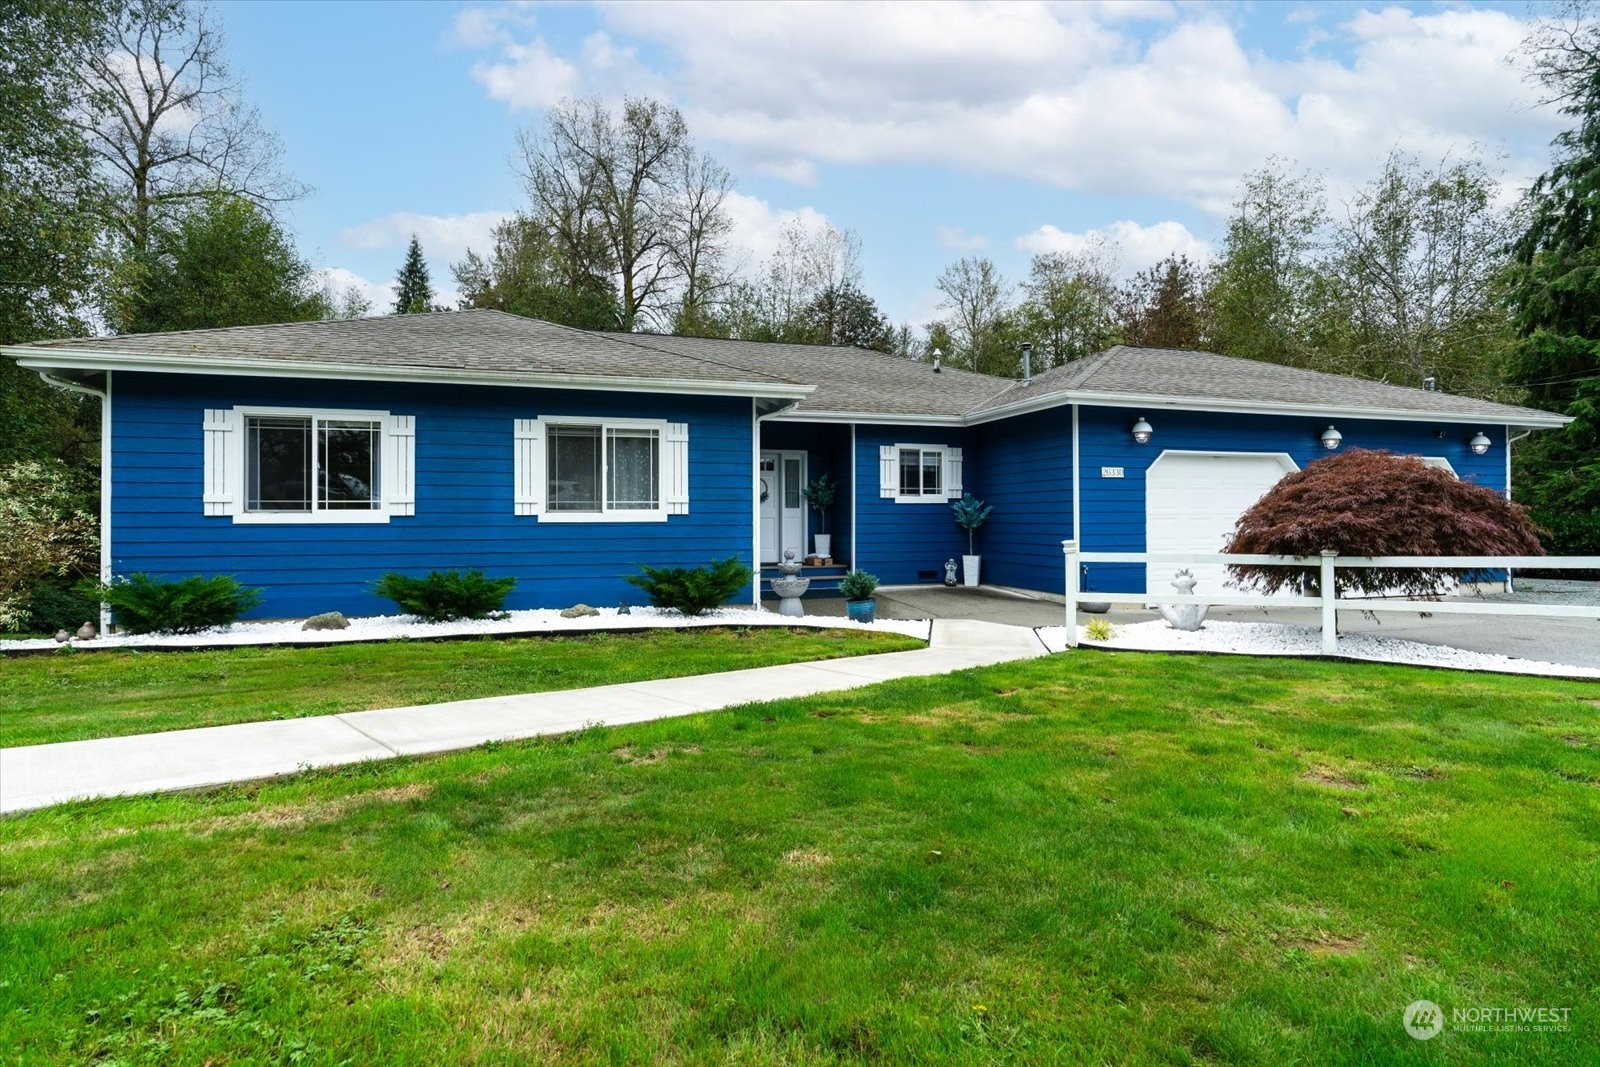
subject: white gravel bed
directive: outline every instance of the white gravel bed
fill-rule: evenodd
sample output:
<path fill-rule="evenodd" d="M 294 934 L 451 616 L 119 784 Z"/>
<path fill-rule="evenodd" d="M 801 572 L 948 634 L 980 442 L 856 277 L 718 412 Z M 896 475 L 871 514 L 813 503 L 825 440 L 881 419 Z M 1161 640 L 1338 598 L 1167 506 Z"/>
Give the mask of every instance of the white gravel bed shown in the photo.
<path fill-rule="evenodd" d="M 777 626 L 852 629 L 898 633 L 925 640 L 930 636 L 929 620 L 879 620 L 872 624 L 857 623 L 842 617 L 816 616 L 793 617 L 748 609 L 726 608 L 691 617 L 647 607 L 635 607 L 625 616 L 613 608 L 598 608 L 598 615 L 564 619 L 555 609 L 511 611 L 499 618 L 430 624 L 410 615 L 351 617 L 348 629 L 304 631 L 301 620 L 235 623 L 231 626 L 186 635 L 145 635 L 115 634 L 91 640 L 71 639 L 70 644 L 81 649 L 114 648 L 170 648 L 375 641 L 403 638 L 420 639 L 499 634 L 553 634 L 615 629 Z M 0 639 L 0 652 L 59 648 L 52 638 L 35 639 Z"/>
<path fill-rule="evenodd" d="M 1089 641 L 1082 626 L 1078 628 L 1078 642 L 1099 648 L 1275 656 L 1321 656 L 1321 630 L 1311 627 L 1280 624 L 1208 621 L 1200 631 L 1173 630 L 1163 619 L 1146 622 L 1116 625 L 1116 634 L 1108 641 Z M 1363 633 L 1340 635 L 1338 656 L 1348 659 L 1475 671 L 1591 678 L 1600 678 L 1600 669 L 1535 661 Z M 1054 652 L 1065 648 L 1065 627 L 1041 628 L 1041 640 Z"/>

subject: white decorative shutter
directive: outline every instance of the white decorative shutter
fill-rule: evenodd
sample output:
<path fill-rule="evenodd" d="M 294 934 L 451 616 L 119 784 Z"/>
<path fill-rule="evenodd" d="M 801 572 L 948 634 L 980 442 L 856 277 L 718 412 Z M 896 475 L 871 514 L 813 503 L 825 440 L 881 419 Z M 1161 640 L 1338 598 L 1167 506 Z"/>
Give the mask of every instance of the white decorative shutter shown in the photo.
<path fill-rule="evenodd" d="M 664 474 L 664 502 L 667 515 L 689 514 L 689 468 L 688 425 L 683 423 L 668 423 L 666 428 Z"/>
<path fill-rule="evenodd" d="M 240 417 L 234 409 L 205 409 L 204 414 L 204 464 L 203 507 L 205 516 L 227 516 L 240 511 L 238 497 L 242 490 L 242 446 L 239 442 Z"/>
<path fill-rule="evenodd" d="M 543 425 L 538 419 L 519 419 L 514 421 L 514 514 L 519 515 L 540 515 L 543 509 L 545 490 L 545 454 Z"/>
<path fill-rule="evenodd" d="M 397 516 L 415 515 L 415 417 L 410 415 L 390 415 L 387 421 L 385 440 L 386 453 L 385 465 L 380 474 L 383 500 L 390 514 Z"/>
<path fill-rule="evenodd" d="M 944 468 L 944 481 L 946 496 L 951 499 L 959 499 L 963 494 L 962 478 L 963 462 L 963 456 L 962 449 L 957 447 L 946 448 Z"/>
<path fill-rule="evenodd" d="M 898 496 L 897 448 L 892 445 L 882 445 L 880 449 L 880 497 L 891 498 Z"/>

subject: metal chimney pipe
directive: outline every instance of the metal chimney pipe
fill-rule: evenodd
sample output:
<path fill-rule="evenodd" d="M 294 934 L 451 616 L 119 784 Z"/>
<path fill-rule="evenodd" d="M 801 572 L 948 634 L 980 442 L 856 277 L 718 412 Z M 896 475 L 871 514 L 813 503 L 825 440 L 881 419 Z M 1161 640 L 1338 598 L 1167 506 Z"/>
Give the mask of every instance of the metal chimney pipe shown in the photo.
<path fill-rule="evenodd" d="M 1032 342 L 1023 342 L 1021 345 L 1022 367 L 1023 374 L 1022 381 L 1024 385 L 1031 384 L 1031 360 Z"/>
<path fill-rule="evenodd" d="M 942 350 L 936 347 L 933 351 L 933 373 L 941 373 L 942 359 Z"/>
<path fill-rule="evenodd" d="M 1433 392 L 1437 389 L 1435 376 L 1428 376 L 1423 379 L 1423 387 L 1425 391 Z"/>

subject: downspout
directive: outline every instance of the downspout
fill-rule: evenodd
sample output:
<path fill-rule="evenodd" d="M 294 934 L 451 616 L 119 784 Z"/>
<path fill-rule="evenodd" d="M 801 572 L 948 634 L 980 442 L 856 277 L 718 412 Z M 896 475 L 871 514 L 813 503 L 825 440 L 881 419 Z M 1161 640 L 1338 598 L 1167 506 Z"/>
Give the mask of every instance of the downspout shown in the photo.
<path fill-rule="evenodd" d="M 101 422 L 100 550 L 100 581 L 102 585 L 109 584 L 112 576 L 111 531 L 111 412 L 112 373 L 108 369 L 105 373 L 105 390 L 100 390 L 78 383 L 58 378 L 45 371 L 37 371 L 40 378 L 49 385 L 63 390 L 96 397 L 100 400 Z M 109 634 L 111 622 L 111 606 L 103 600 L 100 605 L 99 631 L 102 636 Z"/>
<path fill-rule="evenodd" d="M 1508 501 L 1512 500 L 1512 444 L 1529 436 L 1535 431 L 1527 430 L 1520 434 L 1513 436 L 1508 433 L 1506 440 L 1505 457 L 1505 494 Z M 1506 572 L 1505 591 L 1509 593 L 1514 593 L 1513 574 L 1512 570 L 1508 568 Z"/>

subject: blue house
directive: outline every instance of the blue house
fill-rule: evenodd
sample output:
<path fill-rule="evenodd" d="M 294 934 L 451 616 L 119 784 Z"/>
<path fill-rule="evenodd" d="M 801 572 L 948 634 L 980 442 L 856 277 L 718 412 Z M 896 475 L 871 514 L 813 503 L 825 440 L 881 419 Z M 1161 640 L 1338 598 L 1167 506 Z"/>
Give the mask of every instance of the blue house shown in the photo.
<path fill-rule="evenodd" d="M 1511 443 L 1528 432 L 1568 421 L 1546 412 L 1197 352 L 1122 347 L 1021 380 L 991 377 L 857 349 L 580 331 L 490 310 L 43 342 L 0 350 L 55 384 L 104 395 L 103 565 L 107 574 L 231 574 L 265 592 L 257 617 L 298 617 L 329 610 L 368 615 L 393 609 L 370 590 L 381 573 L 474 567 L 519 579 L 509 608 L 614 603 L 637 593 L 623 579 L 641 564 L 693 566 L 734 555 L 754 565 L 774 564 L 788 547 L 806 555 L 825 522 L 834 562 L 874 572 L 888 585 L 943 581 L 945 561 L 968 551 L 947 505 L 967 490 L 995 508 L 977 543 L 986 584 L 1055 592 L 1062 586 L 1060 541 L 1074 536 L 1087 551 L 1217 551 L 1240 513 L 1282 476 L 1334 448 L 1360 446 L 1418 455 L 1461 476 L 1509 493 Z M 1106 567 L 1088 576 L 1089 589 L 1141 590 L 1142 569 Z M 805 506 L 804 484 L 827 473 L 841 489 L 825 517 Z"/>

